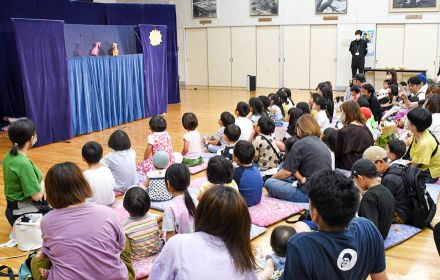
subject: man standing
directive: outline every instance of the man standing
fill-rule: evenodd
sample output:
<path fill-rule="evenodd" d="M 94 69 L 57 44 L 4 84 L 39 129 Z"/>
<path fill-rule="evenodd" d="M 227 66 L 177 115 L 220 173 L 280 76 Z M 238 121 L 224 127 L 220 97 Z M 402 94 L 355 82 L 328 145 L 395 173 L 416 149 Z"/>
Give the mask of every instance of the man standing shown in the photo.
<path fill-rule="evenodd" d="M 362 34 L 362 30 L 357 30 L 355 33 L 355 37 L 356 39 L 351 42 L 349 50 L 351 52 L 352 56 L 352 62 L 351 66 L 352 70 L 352 77 L 355 77 L 356 74 L 359 70 L 359 73 L 364 73 L 365 63 L 365 56 L 367 55 L 368 51 L 367 43 L 369 43 L 365 40 L 361 39 Z"/>

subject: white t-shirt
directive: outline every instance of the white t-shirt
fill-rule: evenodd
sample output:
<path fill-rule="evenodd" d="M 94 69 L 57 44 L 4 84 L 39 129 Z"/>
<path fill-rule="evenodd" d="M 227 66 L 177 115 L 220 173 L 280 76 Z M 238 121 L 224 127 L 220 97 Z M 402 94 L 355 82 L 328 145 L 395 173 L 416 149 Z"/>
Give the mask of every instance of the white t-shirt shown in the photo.
<path fill-rule="evenodd" d="M 184 134 L 184 135 L 183 139 L 188 142 L 188 150 L 187 154 L 183 156 L 183 158 L 190 159 L 196 159 L 200 157 L 201 155 L 201 137 L 199 132 L 195 130 L 194 131 L 190 131 Z"/>
<path fill-rule="evenodd" d="M 328 128 L 330 126 L 330 122 L 325 110 L 320 110 L 316 116 L 316 119 L 322 133 L 326 128 Z"/>
<path fill-rule="evenodd" d="M 241 130 L 241 134 L 239 140 L 244 140 L 249 141 L 252 133 L 253 128 L 253 124 L 251 120 L 247 118 L 243 117 L 237 117 L 235 120 L 235 124 L 240 127 Z"/>
<path fill-rule="evenodd" d="M 115 198 L 115 194 L 114 194 L 113 190 L 115 186 L 115 180 L 109 168 L 103 166 L 99 167 L 101 168 L 91 170 L 87 170 L 83 172 L 84 176 L 89 183 L 93 191 L 93 197 L 87 199 L 88 202 L 93 202 L 97 204 L 106 205 L 110 205 L 114 202 Z"/>
<path fill-rule="evenodd" d="M 433 114 L 432 115 L 432 123 L 430 127 L 428 128 L 440 143 L 440 113 L 435 113 Z"/>
<path fill-rule="evenodd" d="M 136 170 L 136 152 L 132 149 L 129 149 L 121 151 L 114 151 L 109 153 L 101 160 L 101 164 L 109 168 L 114 176 L 116 182 L 116 186 L 115 190 L 124 192 L 130 187 L 134 185 L 138 184 L 139 180 Z"/>

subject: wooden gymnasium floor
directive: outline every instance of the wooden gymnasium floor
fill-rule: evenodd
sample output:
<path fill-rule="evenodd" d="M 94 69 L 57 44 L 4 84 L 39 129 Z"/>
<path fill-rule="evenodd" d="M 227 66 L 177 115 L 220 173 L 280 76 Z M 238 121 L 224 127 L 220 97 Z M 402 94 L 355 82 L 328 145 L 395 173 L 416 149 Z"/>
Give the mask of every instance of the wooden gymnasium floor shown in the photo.
<path fill-rule="evenodd" d="M 192 111 L 198 116 L 199 122 L 198 130 L 203 134 L 213 134 L 218 127 L 217 121 L 221 112 L 226 111 L 234 111 L 237 101 L 248 101 L 251 94 L 243 89 L 219 88 L 182 88 L 181 94 L 182 104 L 169 105 L 169 112 L 166 117 L 168 122 L 168 130 L 172 138 L 175 151 L 180 151 L 182 146 L 182 136 L 185 132 L 181 124 L 181 115 L 185 112 Z M 440 279 L 440 260 L 435 247 L 431 230 L 425 229 L 424 231 L 403 244 L 386 251 L 387 263 L 387 271 L 390 279 Z M 84 143 L 92 140 L 102 143 L 105 152 L 110 151 L 106 145 L 109 135 L 117 128 L 115 127 L 102 131 L 76 137 L 68 141 L 29 150 L 29 156 L 41 170 L 45 174 L 52 165 L 59 162 L 70 161 L 77 163 L 83 170 L 87 165 L 82 160 L 80 151 Z M 146 143 L 146 138 L 149 132 L 148 119 L 144 119 L 117 127 L 126 130 L 131 138 L 132 146 L 136 151 L 138 162 L 142 159 Z M 3 173 L 1 170 L 0 175 L 0 243 L 6 242 L 11 228 L 4 217 L 5 201 L 3 190 Z M 272 227 L 264 234 L 251 242 L 257 248 L 262 248 L 263 252 L 270 251 L 269 243 Z M 7 133 L 0 132 L 0 160 L 10 147 L 10 144 L 7 137 Z M 308 101 L 308 91 L 294 91 L 293 96 L 294 102 Z M 16 248 L 0 248 L 0 257 L 23 254 Z M 5 260 L 0 260 L 0 264 L 5 264 L 11 266 L 15 269 L 26 259 L 22 257 L 17 259 Z M 267 89 L 258 89 L 256 95 L 268 94 L 273 91 Z M 440 222 L 440 212 L 438 212 L 433 223 Z M 197 178 L 206 174 L 202 173 L 192 177 Z"/>

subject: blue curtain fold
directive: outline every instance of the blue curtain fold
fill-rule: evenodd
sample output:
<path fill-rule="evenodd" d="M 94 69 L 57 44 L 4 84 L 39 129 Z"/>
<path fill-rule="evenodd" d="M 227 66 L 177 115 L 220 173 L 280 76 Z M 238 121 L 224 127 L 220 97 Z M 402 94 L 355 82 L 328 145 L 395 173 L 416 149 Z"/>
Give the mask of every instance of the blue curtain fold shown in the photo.
<path fill-rule="evenodd" d="M 158 25 L 154 26 L 150 25 L 139 25 L 140 36 L 141 38 L 144 57 L 145 81 L 145 112 L 147 116 L 153 116 L 167 112 L 168 77 L 167 72 L 167 49 L 166 45 L 167 31 L 167 26 Z M 153 46 L 150 41 L 150 33 L 154 31 L 160 32 L 162 41 L 159 45 Z"/>
<path fill-rule="evenodd" d="M 64 21 L 21 19 L 13 19 L 18 53 L 20 61 L 22 80 L 27 117 L 33 120 L 36 124 L 38 132 L 38 140 L 37 145 L 43 145 L 54 142 L 66 140 L 72 138 L 71 121 L 71 116 L 69 92 L 68 86 L 66 52 L 64 41 Z"/>
<path fill-rule="evenodd" d="M 97 57 L 68 58 L 69 87 L 71 95 L 72 125 L 74 135 L 78 135 L 101 130 L 114 126 L 140 119 L 145 117 L 144 92 L 144 63 L 142 54 L 136 54 L 113 57 L 109 56 Z"/>

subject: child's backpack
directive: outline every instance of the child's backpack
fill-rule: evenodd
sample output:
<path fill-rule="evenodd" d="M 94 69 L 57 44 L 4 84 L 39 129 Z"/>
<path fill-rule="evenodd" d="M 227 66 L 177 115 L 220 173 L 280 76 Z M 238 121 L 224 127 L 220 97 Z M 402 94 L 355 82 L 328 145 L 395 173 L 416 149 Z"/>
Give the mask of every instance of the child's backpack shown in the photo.
<path fill-rule="evenodd" d="M 408 194 L 411 204 L 411 206 L 408 224 L 412 225 L 419 228 L 424 228 L 429 226 L 436 212 L 436 205 L 426 189 L 425 176 L 421 170 L 415 167 L 400 165 L 393 165 L 388 174 L 394 174 L 402 177 L 407 195 Z"/>

